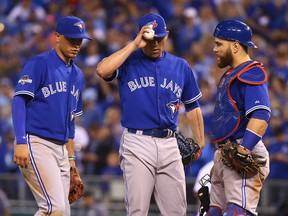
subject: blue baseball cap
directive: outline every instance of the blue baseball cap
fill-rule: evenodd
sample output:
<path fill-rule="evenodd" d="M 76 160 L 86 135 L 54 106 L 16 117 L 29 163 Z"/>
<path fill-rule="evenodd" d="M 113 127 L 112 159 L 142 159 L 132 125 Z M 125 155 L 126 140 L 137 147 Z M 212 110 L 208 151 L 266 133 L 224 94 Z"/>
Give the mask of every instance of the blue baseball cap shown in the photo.
<path fill-rule="evenodd" d="M 142 17 L 139 23 L 139 29 L 146 25 L 152 25 L 152 27 L 155 32 L 155 34 L 157 38 L 166 36 L 168 33 L 166 29 L 166 24 L 164 19 L 159 15 L 154 13 L 149 13 L 151 14 L 147 14 Z"/>
<path fill-rule="evenodd" d="M 87 34 L 86 31 L 86 27 L 84 21 L 74 16 L 66 16 L 61 18 L 60 18 L 57 23 L 55 31 L 63 35 L 68 38 L 79 38 L 92 40 L 91 39 Z"/>

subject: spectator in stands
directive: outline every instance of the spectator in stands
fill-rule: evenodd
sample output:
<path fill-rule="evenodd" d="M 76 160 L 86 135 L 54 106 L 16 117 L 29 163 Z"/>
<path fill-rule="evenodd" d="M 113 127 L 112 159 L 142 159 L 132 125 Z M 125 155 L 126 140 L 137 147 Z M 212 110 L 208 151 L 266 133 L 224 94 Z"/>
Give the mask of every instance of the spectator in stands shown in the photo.
<path fill-rule="evenodd" d="M 191 7 L 192 8 L 188 8 L 183 11 L 183 21 L 184 22 L 180 23 L 179 30 L 176 36 L 176 40 L 174 44 L 176 50 L 179 55 L 183 55 L 187 53 L 189 51 L 192 44 L 200 40 L 202 36 L 202 32 L 201 25 L 198 15 L 198 13 L 195 8 Z"/>
<path fill-rule="evenodd" d="M 42 7 L 38 5 L 34 4 L 32 0 L 23 0 L 18 2 L 12 9 L 9 13 L 7 17 L 8 22 L 14 27 L 15 32 L 19 31 L 23 25 L 28 24 L 26 23 L 34 22 L 35 25 L 37 25 L 37 21 L 42 21 L 44 20 L 46 16 L 46 12 L 43 7 Z"/>
<path fill-rule="evenodd" d="M 84 168 L 84 174 L 91 175 L 100 175 L 101 171 L 106 164 L 107 164 L 107 159 L 106 161 L 107 156 L 113 149 L 113 138 L 112 134 L 110 130 L 106 125 L 94 123 L 94 124 L 89 125 L 88 132 L 90 139 L 88 146 L 83 150 L 83 154 L 82 161 Z"/>
<path fill-rule="evenodd" d="M 268 148 L 268 149 L 270 156 L 270 174 L 269 174 L 268 178 L 277 179 L 287 179 L 288 181 L 288 140 L 285 131 L 282 127 L 281 127 L 274 129 L 275 142 L 272 143 Z"/>
<path fill-rule="evenodd" d="M 267 149 L 269 151 L 270 157 L 270 174 L 268 175 L 268 179 L 281 180 L 288 180 L 288 141 L 287 136 L 284 129 L 281 127 L 277 128 L 276 128 L 274 132 L 275 140 Z M 279 187 L 279 185 L 275 186 L 274 187 L 273 185 L 269 187 L 269 195 L 272 201 L 274 206 L 278 206 L 276 207 L 279 208 L 277 215 L 287 215 L 282 212 L 284 209 L 281 210 L 279 209 L 285 205 L 285 202 L 287 207 L 288 190 L 287 187 Z M 287 209 L 286 212 L 287 214 Z"/>

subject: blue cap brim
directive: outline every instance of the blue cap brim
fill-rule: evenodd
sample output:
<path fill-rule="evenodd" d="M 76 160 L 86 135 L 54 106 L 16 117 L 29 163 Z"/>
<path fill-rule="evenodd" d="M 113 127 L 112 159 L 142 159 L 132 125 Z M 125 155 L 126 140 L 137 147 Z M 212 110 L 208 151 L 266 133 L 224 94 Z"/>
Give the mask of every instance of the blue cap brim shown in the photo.
<path fill-rule="evenodd" d="M 252 48 L 259 48 L 252 42 L 248 42 L 246 43 L 242 43 L 245 45 Z M 240 41 L 239 43 L 241 43 Z"/>
<path fill-rule="evenodd" d="M 169 33 L 167 32 L 165 33 L 158 34 L 154 37 L 159 38 L 160 38 L 165 36 Z"/>
<path fill-rule="evenodd" d="M 85 39 L 92 40 L 92 38 L 91 38 L 86 34 L 70 34 L 72 35 L 68 34 L 63 34 L 65 37 L 75 39 Z"/>

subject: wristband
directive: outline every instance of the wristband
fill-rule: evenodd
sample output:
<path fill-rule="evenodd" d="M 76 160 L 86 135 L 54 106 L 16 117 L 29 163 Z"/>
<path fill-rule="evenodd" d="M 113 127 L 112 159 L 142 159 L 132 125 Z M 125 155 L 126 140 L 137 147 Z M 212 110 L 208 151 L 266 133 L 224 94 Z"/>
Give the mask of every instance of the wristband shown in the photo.
<path fill-rule="evenodd" d="M 244 147 L 250 150 L 251 151 L 254 147 L 261 139 L 262 137 L 257 134 L 254 132 L 248 129 L 246 129 L 246 130 L 243 137 L 242 142 L 240 144 Z"/>
<path fill-rule="evenodd" d="M 68 156 L 68 160 L 71 161 L 75 161 L 76 160 L 76 156 Z"/>

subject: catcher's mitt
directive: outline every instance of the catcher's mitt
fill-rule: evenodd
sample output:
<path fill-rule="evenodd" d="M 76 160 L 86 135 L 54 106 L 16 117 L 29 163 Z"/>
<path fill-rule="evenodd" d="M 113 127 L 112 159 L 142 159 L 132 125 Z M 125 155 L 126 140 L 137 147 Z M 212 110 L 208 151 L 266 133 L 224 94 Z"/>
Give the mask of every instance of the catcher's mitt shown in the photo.
<path fill-rule="evenodd" d="M 260 167 L 265 166 L 267 160 L 265 158 L 256 155 L 251 152 L 248 154 L 239 153 L 238 148 L 244 148 L 244 147 L 236 143 L 230 142 L 228 142 L 220 148 L 221 156 L 221 161 L 227 166 L 235 170 L 240 173 L 247 172 L 245 173 L 253 174 L 257 173 Z"/>
<path fill-rule="evenodd" d="M 183 164 L 186 165 L 190 164 L 193 161 L 198 160 L 202 153 L 201 149 L 197 143 L 191 138 L 185 138 L 183 135 L 179 133 L 175 133 L 175 138 L 176 136 L 178 146 L 182 160 Z"/>
<path fill-rule="evenodd" d="M 69 203 L 71 204 L 82 197 L 84 193 L 84 185 L 82 180 L 80 176 L 77 168 L 75 167 L 71 167 L 70 170 L 70 187 L 68 199 L 69 199 Z"/>

